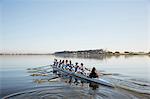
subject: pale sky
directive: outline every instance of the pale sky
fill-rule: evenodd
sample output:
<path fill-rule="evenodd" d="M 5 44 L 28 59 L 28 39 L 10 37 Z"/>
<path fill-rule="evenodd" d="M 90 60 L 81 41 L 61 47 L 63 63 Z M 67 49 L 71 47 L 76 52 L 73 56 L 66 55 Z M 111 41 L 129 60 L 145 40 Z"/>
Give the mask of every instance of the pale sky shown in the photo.
<path fill-rule="evenodd" d="M 149 33 L 150 29 L 150 19 L 149 21 L 150 13 L 149 9 L 150 4 L 149 0 L 0 0 L 0 39 L 1 43 L 0 50 L 2 52 L 28 52 L 49 53 L 57 51 L 70 50 L 100 49 L 101 48 L 114 51 L 116 50 L 123 51 L 150 51 L 150 37 Z"/>

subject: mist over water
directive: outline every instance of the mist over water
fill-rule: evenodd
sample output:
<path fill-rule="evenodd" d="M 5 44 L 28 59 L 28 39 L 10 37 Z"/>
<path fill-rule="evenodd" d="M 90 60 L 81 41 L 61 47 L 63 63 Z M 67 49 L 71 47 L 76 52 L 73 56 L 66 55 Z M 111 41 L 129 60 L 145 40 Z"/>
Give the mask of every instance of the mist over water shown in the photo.
<path fill-rule="evenodd" d="M 73 93 L 80 96 L 84 97 L 91 97 L 87 94 L 89 93 L 89 88 L 85 86 L 86 91 L 80 87 L 78 86 L 70 86 L 64 82 L 60 82 L 60 80 L 59 79 L 54 82 L 40 83 L 38 84 L 34 82 L 36 78 L 31 76 L 30 75 L 27 70 L 29 68 L 36 68 L 47 65 L 52 64 L 54 58 L 61 59 L 66 59 L 70 60 L 70 58 L 74 64 L 76 62 L 85 64 L 83 65 L 89 68 L 95 67 L 99 71 L 105 71 L 105 72 L 114 74 L 119 75 L 116 77 L 123 78 L 127 78 L 134 79 L 139 81 L 148 82 L 150 81 L 150 57 L 148 56 L 131 56 L 133 57 L 127 56 L 121 56 L 101 57 L 100 58 L 94 57 L 78 57 L 62 56 L 42 55 L 34 55 L 28 56 L 24 55 L 22 56 L 0 56 L 0 78 L 1 82 L 0 89 L 0 97 L 19 92 L 24 92 L 22 91 L 31 90 L 29 91 L 21 94 L 15 97 L 24 97 L 29 96 L 27 97 L 37 96 L 37 94 L 42 93 L 43 98 L 44 97 L 51 98 L 55 96 L 59 99 L 60 98 L 66 95 L 65 91 L 69 89 L 70 90 L 69 94 Z M 100 87 L 96 95 L 98 96 L 95 96 L 99 99 L 108 99 L 108 97 L 113 97 L 111 96 L 116 95 L 111 99 L 116 99 L 115 97 L 124 97 L 124 99 L 133 99 L 137 96 L 130 93 L 128 93 L 124 94 L 118 91 L 121 89 L 114 90 L 107 88 L 103 87 Z M 68 98 L 73 96 L 69 95 Z M 39 87 L 39 90 L 35 89 Z M 54 90 L 50 92 L 49 91 L 49 90 Z M 81 96 L 81 92 L 83 93 Z M 48 87 L 45 86 L 50 86 Z M 128 96 L 129 98 L 126 97 Z"/>

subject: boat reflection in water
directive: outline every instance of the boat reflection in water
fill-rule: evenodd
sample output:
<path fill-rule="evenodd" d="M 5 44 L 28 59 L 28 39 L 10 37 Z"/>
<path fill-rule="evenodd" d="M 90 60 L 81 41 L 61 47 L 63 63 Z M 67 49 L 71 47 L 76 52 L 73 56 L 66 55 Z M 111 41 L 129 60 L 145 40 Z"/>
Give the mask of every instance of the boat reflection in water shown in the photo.
<path fill-rule="evenodd" d="M 72 76 L 73 75 L 69 75 L 62 73 L 61 74 L 57 72 L 54 73 L 60 76 L 58 77 L 61 77 L 64 81 L 65 79 L 65 82 L 71 85 L 81 85 L 83 87 L 87 86 L 87 84 L 91 91 L 92 89 L 94 93 L 99 87 L 99 84 L 92 82 L 90 82 L 80 78 Z"/>
<path fill-rule="evenodd" d="M 98 84 L 91 82 L 90 84 L 89 82 L 89 87 L 93 90 L 97 90 L 99 88 L 99 84 Z"/>
<path fill-rule="evenodd" d="M 89 82 L 85 80 L 70 76 L 68 78 L 64 77 L 67 75 L 61 75 L 62 79 L 66 78 L 65 82 L 69 84 L 70 86 L 74 86 L 75 85 L 77 87 L 79 87 L 87 89 L 88 94 L 90 95 L 91 99 L 95 97 L 96 99 L 97 95 L 98 91 L 99 93 L 99 84 L 93 82 Z"/>
<path fill-rule="evenodd" d="M 96 96 L 99 90 L 99 85 L 96 83 L 93 82 L 89 83 L 89 94 L 92 96 L 90 97 L 96 98 Z"/>

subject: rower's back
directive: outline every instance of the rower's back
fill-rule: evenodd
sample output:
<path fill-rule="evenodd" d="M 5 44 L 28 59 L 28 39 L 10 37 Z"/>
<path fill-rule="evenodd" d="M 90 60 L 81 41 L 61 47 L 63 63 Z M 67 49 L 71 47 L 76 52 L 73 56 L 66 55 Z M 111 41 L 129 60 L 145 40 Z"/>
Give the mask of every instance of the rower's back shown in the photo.
<path fill-rule="evenodd" d="M 97 75 L 95 67 L 93 67 L 91 73 L 89 75 L 90 78 L 98 78 L 98 73 Z"/>

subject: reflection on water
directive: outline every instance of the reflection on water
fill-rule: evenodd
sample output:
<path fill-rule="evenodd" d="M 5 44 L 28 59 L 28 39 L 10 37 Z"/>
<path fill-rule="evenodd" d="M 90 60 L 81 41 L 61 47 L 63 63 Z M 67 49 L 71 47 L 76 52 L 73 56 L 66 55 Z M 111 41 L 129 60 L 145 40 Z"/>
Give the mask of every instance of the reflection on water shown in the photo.
<path fill-rule="evenodd" d="M 150 55 L 107 55 L 103 54 L 99 55 L 100 54 L 85 55 L 81 55 L 67 54 L 58 54 L 60 55 L 56 54 L 55 56 L 57 57 L 70 58 L 79 58 L 84 59 L 82 58 L 87 59 L 85 58 L 90 59 L 96 59 L 101 60 L 110 59 L 114 57 L 117 58 L 119 58 L 123 56 L 125 58 L 139 57 L 145 57 L 145 56 L 150 58 Z"/>
<path fill-rule="evenodd" d="M 96 91 L 94 91 L 94 92 L 87 88 L 84 88 L 72 86 L 63 85 L 65 86 L 50 86 L 47 88 L 39 88 L 35 90 L 30 90 L 25 92 L 17 93 L 12 96 L 8 96 L 5 98 L 10 99 L 25 99 L 23 98 L 30 99 L 121 99 L 119 98 L 124 99 L 141 99 L 136 97 L 131 94 L 123 94 L 118 91 L 112 90 L 108 90 L 110 89 L 104 88 L 104 87 Z"/>
<path fill-rule="evenodd" d="M 94 59 L 105 60 L 103 59 L 114 57 L 111 55 L 108 56 L 107 54 L 107 56 L 102 54 L 102 55 L 95 54 L 89 55 L 80 55 L 66 54 L 61 54 L 57 55 L 58 54 L 54 55 L 58 57 L 69 58 L 79 58 L 83 59 L 81 58 L 87 59 L 85 58 L 90 59 Z M 118 55 L 115 57 L 120 57 Z"/>
<path fill-rule="evenodd" d="M 99 89 L 99 84 L 94 83 L 90 82 L 92 83 L 89 83 L 89 87 L 93 90 L 97 90 L 98 87 Z"/>
<path fill-rule="evenodd" d="M 34 89 L 22 92 L 20 92 L 4 97 L 6 99 L 43 99 L 143 99 L 141 98 L 147 99 L 150 97 L 140 94 L 135 93 L 116 88 L 112 88 L 101 86 L 97 84 L 93 83 L 88 83 L 84 82 L 84 84 L 82 87 L 81 80 L 79 84 L 75 84 L 73 81 L 74 78 L 70 78 L 70 76 L 66 77 L 64 74 L 58 76 L 60 77 L 59 79 L 56 72 L 54 75 L 48 75 L 50 74 L 54 74 L 51 72 L 46 71 L 45 70 L 44 68 L 42 73 L 41 72 L 42 70 L 42 68 L 36 68 L 32 69 L 27 69 L 30 71 L 29 73 L 35 72 L 32 73 L 35 73 L 37 73 L 38 75 L 35 75 L 32 77 L 36 77 L 37 81 L 39 77 L 39 81 L 41 80 L 42 81 L 40 78 L 46 76 L 44 75 L 40 75 L 38 74 L 40 73 L 42 74 L 43 73 L 45 74 L 48 73 L 47 78 L 46 77 L 45 80 L 45 81 L 50 82 L 51 82 L 55 81 L 56 82 L 50 85 L 52 86 L 48 86 Z M 50 77 L 53 76 L 57 77 L 57 78 Z M 42 84 L 38 82 L 37 82 L 34 82 L 40 84 Z M 42 83 L 46 83 L 46 82 L 42 82 Z M 51 71 L 53 69 L 49 70 Z M 79 79 L 78 80 L 79 82 Z M 36 72 L 35 71 L 36 70 Z"/>

